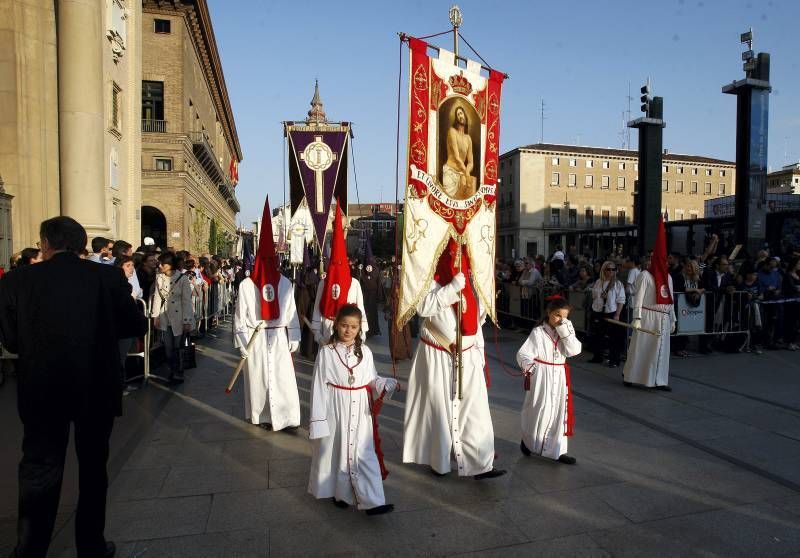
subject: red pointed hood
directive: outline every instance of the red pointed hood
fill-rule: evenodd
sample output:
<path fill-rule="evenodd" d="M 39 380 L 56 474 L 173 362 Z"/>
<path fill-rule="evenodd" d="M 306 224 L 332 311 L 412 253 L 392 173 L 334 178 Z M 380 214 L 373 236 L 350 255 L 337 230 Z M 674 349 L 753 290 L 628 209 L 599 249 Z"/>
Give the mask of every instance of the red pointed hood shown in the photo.
<path fill-rule="evenodd" d="M 274 320 L 280 318 L 280 306 L 278 296 L 278 288 L 280 276 L 275 248 L 269 202 L 267 197 L 262 216 L 259 243 L 253 270 L 250 277 L 258 287 L 261 294 L 261 320 Z"/>
<path fill-rule="evenodd" d="M 337 199 L 330 254 L 319 310 L 321 315 L 331 320 L 335 319 L 337 313 L 340 307 L 346 304 L 352 279 L 349 265 L 342 221 L 341 208 Z"/>
<path fill-rule="evenodd" d="M 653 251 L 649 269 L 655 280 L 656 294 L 656 304 L 672 304 L 673 300 L 671 291 L 669 287 L 667 264 L 667 258 L 666 237 L 664 221 L 662 216 L 659 221 L 659 225 L 655 244 Z"/>
<path fill-rule="evenodd" d="M 439 258 L 433 279 L 442 286 L 449 284 L 455 275 L 460 272 L 464 274 L 466 281 L 465 287 L 461 292 L 464 304 L 462 316 L 461 329 L 463 335 L 475 335 L 477 331 L 478 309 L 477 299 L 474 292 L 471 279 L 469 256 L 465 247 L 459 245 L 455 240 L 450 238 L 446 248 Z M 456 264 L 457 254 L 460 249 L 462 253 L 460 269 L 457 269 Z M 453 309 L 457 311 L 457 303 L 453 305 Z"/>

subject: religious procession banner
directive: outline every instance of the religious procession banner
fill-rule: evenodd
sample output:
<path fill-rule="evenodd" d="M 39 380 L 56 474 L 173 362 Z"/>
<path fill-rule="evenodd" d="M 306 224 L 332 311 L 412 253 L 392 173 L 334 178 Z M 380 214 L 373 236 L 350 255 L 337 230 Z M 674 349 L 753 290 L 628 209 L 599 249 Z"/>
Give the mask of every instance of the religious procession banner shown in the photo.
<path fill-rule="evenodd" d="M 410 37 L 409 110 L 409 130 L 403 236 L 403 248 L 400 303 L 396 326 L 401 327 L 416 313 L 416 306 L 429 289 L 438 260 L 450 238 L 466 246 L 475 289 L 488 315 L 496 320 L 494 261 L 495 253 L 495 219 L 499 147 L 500 95 L 505 74 L 492 70 L 484 77 L 479 63 L 467 60 L 466 68 L 458 67 L 454 53 L 439 48 L 437 58 L 428 55 L 428 43 Z"/>
<path fill-rule="evenodd" d="M 350 127 L 349 123 L 327 124 L 289 123 L 286 127 L 288 142 L 290 193 L 292 219 L 294 223 L 296 213 L 300 210 L 302 220 L 309 218 L 316 238 L 320 247 L 324 246 L 331 205 L 334 198 L 338 199 L 345 209 L 347 205 L 347 164 L 350 134 Z"/>

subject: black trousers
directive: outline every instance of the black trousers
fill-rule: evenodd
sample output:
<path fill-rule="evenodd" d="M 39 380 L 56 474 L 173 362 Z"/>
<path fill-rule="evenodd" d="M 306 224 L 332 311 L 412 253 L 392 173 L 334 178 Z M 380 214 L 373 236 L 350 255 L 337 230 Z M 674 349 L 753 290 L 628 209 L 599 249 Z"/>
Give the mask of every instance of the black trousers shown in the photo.
<path fill-rule="evenodd" d="M 37 558 L 46 556 L 52 535 L 58 507 L 71 422 L 67 419 L 39 419 L 24 423 L 23 456 L 19 466 L 18 539 L 16 555 L 21 558 Z M 79 467 L 79 497 L 76 516 L 76 546 L 79 557 L 102 556 L 105 550 L 104 533 L 108 479 L 106 467 L 109 453 L 109 440 L 114 420 L 113 416 L 95 416 L 74 420 L 76 453 Z"/>
<path fill-rule="evenodd" d="M 591 316 L 591 327 L 592 331 L 591 340 L 592 350 L 595 358 L 598 359 L 602 358 L 603 353 L 606 348 L 608 349 L 609 362 L 613 364 L 619 364 L 625 343 L 626 331 L 624 327 L 606 322 L 604 318 L 614 318 L 614 313 L 605 313 L 592 311 Z"/>

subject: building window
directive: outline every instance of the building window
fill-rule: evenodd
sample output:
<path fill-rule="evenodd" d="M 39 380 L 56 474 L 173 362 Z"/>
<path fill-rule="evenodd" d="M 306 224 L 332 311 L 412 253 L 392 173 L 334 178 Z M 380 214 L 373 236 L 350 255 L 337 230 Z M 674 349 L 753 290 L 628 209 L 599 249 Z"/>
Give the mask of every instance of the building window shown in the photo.
<path fill-rule="evenodd" d="M 698 170 L 697 168 L 693 168 L 692 171 L 692 175 L 698 175 Z"/>
<path fill-rule="evenodd" d="M 121 106 L 121 89 L 117 83 L 112 82 L 111 94 L 110 123 L 111 128 L 116 131 L 120 131 L 121 129 L 120 104 Z"/>
<path fill-rule="evenodd" d="M 568 186 L 572 187 L 576 187 L 576 174 L 575 174 L 570 173 L 568 179 Z"/>
<path fill-rule="evenodd" d="M 617 189 L 620 190 L 625 190 L 626 188 L 625 177 L 620 175 L 617 179 Z"/>
<path fill-rule="evenodd" d="M 155 158 L 155 170 L 162 171 L 172 171 L 172 158 Z"/>
<path fill-rule="evenodd" d="M 154 32 L 161 34 L 167 34 L 171 33 L 171 21 L 166 19 L 154 19 Z"/>
<path fill-rule="evenodd" d="M 721 177 L 725 177 L 726 175 L 726 171 L 723 169 L 722 168 L 719 172 L 719 176 Z"/>
<path fill-rule="evenodd" d="M 569 166 L 571 167 L 575 167 L 577 163 L 577 160 L 575 159 L 570 159 L 569 162 Z"/>
<path fill-rule="evenodd" d="M 667 192 L 669 191 L 669 187 L 668 180 L 664 179 L 663 181 L 662 179 L 662 192 Z"/>
<path fill-rule="evenodd" d="M 623 162 L 619 162 L 618 165 L 618 169 L 622 171 L 624 171 L 626 167 L 626 164 Z"/>
<path fill-rule="evenodd" d="M 682 180 L 676 182 L 676 187 L 675 191 L 678 193 L 682 193 L 684 189 L 684 183 Z"/>
<path fill-rule="evenodd" d="M 690 218 L 693 219 L 698 219 L 698 212 L 694 211 L 693 211 L 691 212 L 690 213 Z"/>
<path fill-rule="evenodd" d="M 556 172 L 553 172 L 551 178 L 551 185 L 554 186 L 558 186 L 560 182 L 560 173 Z"/>
<path fill-rule="evenodd" d="M 675 212 L 675 216 L 676 220 L 683 220 L 684 218 L 684 211 L 682 210 L 676 210 Z"/>
<path fill-rule="evenodd" d="M 662 171 L 663 173 L 667 173 L 669 169 L 668 165 L 662 165 Z"/>
<path fill-rule="evenodd" d="M 605 169 L 609 169 L 610 167 L 610 161 L 603 161 L 602 164 L 602 168 Z"/>
<path fill-rule="evenodd" d="M 585 187 L 588 188 L 592 188 L 593 186 L 593 175 L 586 175 L 585 178 Z"/>
<path fill-rule="evenodd" d="M 560 209 L 558 208 L 551 208 L 550 222 L 551 226 L 560 226 Z"/>
<path fill-rule="evenodd" d="M 706 182 L 705 184 L 704 191 L 705 195 L 711 195 L 712 190 L 712 186 L 711 182 Z"/>
<path fill-rule="evenodd" d="M 573 228 L 577 228 L 577 209 L 569 209 L 568 214 L 569 222 L 569 226 Z"/>
<path fill-rule="evenodd" d="M 682 168 L 684 167 L 678 167 L 677 166 L 676 171 L 679 174 L 683 174 L 684 169 Z"/>
<path fill-rule="evenodd" d="M 719 195 L 722 196 L 726 195 L 726 186 L 724 183 L 720 183 L 719 186 Z"/>
<path fill-rule="evenodd" d="M 559 164 L 559 158 L 555 157 L 551 159 L 551 164 L 554 166 L 558 166 Z"/>
<path fill-rule="evenodd" d="M 587 159 L 585 163 L 586 164 L 586 168 L 593 168 L 593 160 L 591 159 Z"/>
<path fill-rule="evenodd" d="M 712 169 L 706 169 L 705 174 L 707 176 L 712 176 Z"/>
<path fill-rule="evenodd" d="M 610 178 L 611 177 L 603 175 L 601 179 L 601 188 L 604 189 L 609 189 L 610 187 Z"/>
<path fill-rule="evenodd" d="M 151 81 L 142 81 L 142 114 L 143 126 L 145 126 L 144 122 L 164 121 L 164 86 L 163 82 Z M 152 130 L 143 128 L 143 131 L 166 131 L 164 130 Z"/>
<path fill-rule="evenodd" d="M 692 181 L 691 184 L 691 188 L 690 193 L 693 194 L 697 194 L 698 192 L 698 182 L 694 181 Z"/>
<path fill-rule="evenodd" d="M 586 227 L 590 228 L 593 227 L 593 210 L 591 209 L 586 209 L 585 212 L 584 222 L 586 226 Z"/>
<path fill-rule="evenodd" d="M 602 210 L 601 213 L 601 226 L 606 227 L 610 226 L 610 211 L 608 210 Z"/>
<path fill-rule="evenodd" d="M 621 226 L 626 224 L 626 214 L 624 210 L 618 210 L 617 217 L 617 224 Z"/>

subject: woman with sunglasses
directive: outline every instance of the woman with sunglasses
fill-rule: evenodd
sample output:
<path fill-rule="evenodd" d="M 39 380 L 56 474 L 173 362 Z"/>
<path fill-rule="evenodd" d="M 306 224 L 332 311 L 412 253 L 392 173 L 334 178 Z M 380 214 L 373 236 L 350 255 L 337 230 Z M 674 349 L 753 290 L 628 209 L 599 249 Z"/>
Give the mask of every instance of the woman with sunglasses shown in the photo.
<path fill-rule="evenodd" d="M 622 282 L 617 279 L 617 267 L 615 263 L 609 260 L 602 264 L 599 278 L 592 287 L 591 342 L 594 357 L 588 362 L 597 363 L 603 363 L 603 349 L 608 346 L 608 366 L 614 368 L 620 366 L 620 357 L 625 341 L 625 331 L 623 327 L 608 323 L 605 318 L 611 318 L 619 320 L 625 304 L 626 294 Z"/>

